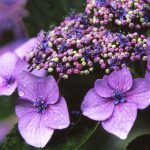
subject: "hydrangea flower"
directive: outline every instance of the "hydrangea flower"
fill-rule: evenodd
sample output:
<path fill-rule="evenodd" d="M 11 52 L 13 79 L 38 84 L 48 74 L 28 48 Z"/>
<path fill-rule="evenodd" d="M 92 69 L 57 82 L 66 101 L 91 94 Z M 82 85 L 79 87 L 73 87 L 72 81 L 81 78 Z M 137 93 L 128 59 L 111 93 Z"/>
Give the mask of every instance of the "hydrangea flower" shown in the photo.
<path fill-rule="evenodd" d="M 131 31 L 145 28 L 148 28 L 150 25 L 150 12 L 149 3 L 145 3 L 147 2 L 144 0 L 138 0 L 140 1 L 132 0 L 122 0 L 124 1 L 116 0 L 117 1 L 111 0 L 87 0 L 87 3 L 85 11 L 88 14 L 90 21 L 91 24 L 96 26 L 100 26 L 102 25 L 107 26 L 111 24 L 112 26 L 114 25 L 123 26 L 129 29 L 128 30 L 128 32 L 131 28 L 133 30 Z M 150 2 L 149 0 L 146 1 L 149 2 Z M 134 5 L 134 10 L 133 8 Z"/>
<path fill-rule="evenodd" d="M 10 52 L 8 52 L 4 53 L 4 54 L 0 56 L 0 61 L 1 59 L 0 64 L 0 95 L 11 95 L 15 90 L 17 86 L 16 77 L 18 71 L 16 70 L 20 70 L 20 66 L 18 65 L 16 65 L 18 60 L 18 58 L 14 53 Z"/>
<path fill-rule="evenodd" d="M 20 75 L 18 79 L 18 91 L 20 98 L 16 107 L 16 113 L 19 118 L 19 122 L 18 127 L 21 134 L 25 141 L 29 144 L 35 147 L 44 147 L 48 142 L 53 134 L 54 130 L 57 129 L 62 129 L 68 127 L 69 123 L 70 123 L 69 118 L 69 116 L 67 106 L 64 98 L 61 96 L 59 94 L 58 86 L 56 82 L 52 76 L 50 76 L 43 78 L 35 76 L 28 72 L 23 71 Z"/>
<path fill-rule="evenodd" d="M 0 19 L 2 23 L 0 25 L 0 34 L 4 32 L 6 30 L 12 30 L 17 38 L 19 37 L 23 37 L 26 36 L 25 28 L 23 23 L 22 18 L 28 15 L 28 13 L 26 9 L 25 10 L 25 6 L 27 2 L 27 0 L 1 0 L 0 3 Z"/>
<path fill-rule="evenodd" d="M 27 52 L 33 48 L 37 41 L 36 38 L 33 38 L 27 41 L 25 39 L 19 40 L 16 41 L 1 48 L 0 57 L 1 61 L 0 62 L 0 95 L 11 95 L 15 90 L 17 86 L 16 78 L 17 78 L 19 72 L 23 70 L 28 70 L 28 65 L 27 63 L 23 61 L 23 58 Z M 45 70 L 40 69 L 42 70 L 36 70 L 31 73 L 38 75 L 39 76 L 45 76 Z"/>
<path fill-rule="evenodd" d="M 113 70 L 117 70 L 125 66 L 129 66 L 129 62 L 145 59 L 146 38 L 143 34 L 138 34 L 137 32 L 125 34 L 120 32 L 113 32 L 103 27 L 95 27 L 91 26 L 87 20 L 87 16 L 84 14 L 80 14 L 76 15 L 72 15 L 64 20 L 60 25 L 56 27 L 52 30 L 47 32 L 41 32 L 38 36 L 38 43 L 31 52 L 26 55 L 26 60 L 32 68 L 42 68 L 46 70 L 50 73 L 54 72 L 54 71 L 58 73 L 60 77 L 67 78 L 71 75 L 75 74 L 82 75 L 87 75 L 95 70 L 95 65 L 101 69 L 105 69 L 105 72 L 108 73 L 112 72 Z"/>
<path fill-rule="evenodd" d="M 117 136 L 122 139 L 126 139 L 126 138 L 136 119 L 137 115 L 137 109 L 144 109 L 149 106 L 150 102 L 150 84 L 148 84 L 146 80 L 141 78 L 133 79 L 132 78 L 130 71 L 125 68 L 121 70 L 112 72 L 109 76 L 104 76 L 104 78 L 102 79 L 98 79 L 95 83 L 95 84 L 94 88 L 90 89 L 86 95 L 82 104 L 81 107 L 83 114 L 91 119 L 99 121 L 102 121 L 102 125 L 105 130 Z"/>

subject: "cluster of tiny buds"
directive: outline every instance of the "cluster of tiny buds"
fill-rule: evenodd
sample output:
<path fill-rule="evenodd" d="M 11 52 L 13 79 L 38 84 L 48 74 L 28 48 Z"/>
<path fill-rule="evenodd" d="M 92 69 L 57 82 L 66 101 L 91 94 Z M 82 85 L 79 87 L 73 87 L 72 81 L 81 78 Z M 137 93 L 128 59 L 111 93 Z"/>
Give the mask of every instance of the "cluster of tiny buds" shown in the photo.
<path fill-rule="evenodd" d="M 150 27 L 150 4 L 146 0 L 105 0 L 87 0 L 87 3 L 86 10 L 85 10 L 89 17 L 90 23 L 94 25 L 110 25 L 110 23 L 121 26 L 125 26 L 132 29 L 139 29 L 147 27 Z"/>
<path fill-rule="evenodd" d="M 118 32 L 114 33 L 104 27 L 105 26 L 97 27 L 91 26 L 88 21 L 88 18 L 86 14 L 78 14 L 76 15 L 72 15 L 64 20 L 60 25 L 56 27 L 52 30 L 48 32 L 41 32 L 38 37 L 39 41 L 38 45 L 25 57 L 26 61 L 30 64 L 31 69 L 39 69 L 43 68 L 47 70 L 51 73 L 54 71 L 58 73 L 62 77 L 66 79 L 70 75 L 74 74 L 87 75 L 94 70 L 95 65 L 101 66 L 99 68 L 105 69 L 106 73 L 110 73 L 110 71 L 116 70 L 127 65 L 131 61 L 142 59 L 146 59 L 145 53 L 145 49 L 147 45 L 146 42 L 146 37 L 143 35 L 139 35 L 138 33 L 126 34 Z"/>

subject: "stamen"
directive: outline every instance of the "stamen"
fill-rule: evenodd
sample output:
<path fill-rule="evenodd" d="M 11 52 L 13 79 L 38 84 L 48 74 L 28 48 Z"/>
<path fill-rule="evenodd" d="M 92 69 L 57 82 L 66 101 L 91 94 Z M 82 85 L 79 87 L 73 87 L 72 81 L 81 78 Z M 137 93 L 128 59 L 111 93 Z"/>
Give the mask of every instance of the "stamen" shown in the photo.
<path fill-rule="evenodd" d="M 44 113 L 48 107 L 48 104 L 41 98 L 39 99 L 37 99 L 34 103 L 34 107 L 37 108 L 37 112 L 40 113 Z"/>

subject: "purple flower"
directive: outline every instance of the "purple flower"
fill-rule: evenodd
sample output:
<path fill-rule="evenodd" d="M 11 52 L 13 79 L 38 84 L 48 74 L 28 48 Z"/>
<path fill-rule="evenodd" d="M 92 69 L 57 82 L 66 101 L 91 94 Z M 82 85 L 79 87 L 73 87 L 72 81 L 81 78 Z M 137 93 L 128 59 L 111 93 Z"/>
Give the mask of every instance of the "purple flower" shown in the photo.
<path fill-rule="evenodd" d="M 149 85 L 145 79 L 139 78 L 133 80 L 130 71 L 128 71 L 125 67 L 121 70 L 112 72 L 109 76 L 104 76 L 104 78 L 96 81 L 95 84 L 94 88 L 90 89 L 85 97 L 81 107 L 83 114 L 91 119 L 99 121 L 102 121 L 102 125 L 105 130 L 117 136 L 122 139 L 126 139 L 127 136 L 129 132 L 132 127 L 137 116 L 137 109 L 143 109 L 149 106 L 150 102 L 150 83 Z"/>
<path fill-rule="evenodd" d="M 16 107 L 16 113 L 19 118 L 19 122 L 18 127 L 21 134 L 25 141 L 29 144 L 35 147 L 44 147 L 48 142 L 53 134 L 54 130 L 57 129 L 62 129 L 68 127 L 70 122 L 69 117 L 67 106 L 64 98 L 60 96 L 59 95 L 59 91 L 58 86 L 56 82 L 52 76 L 47 77 L 43 78 L 35 76 L 29 73 L 24 71 L 20 75 L 18 79 L 18 91 L 20 98 L 20 99 Z"/>
<path fill-rule="evenodd" d="M 148 70 L 146 70 L 145 79 L 150 82 L 150 71 Z"/>
<path fill-rule="evenodd" d="M 0 3 L 0 19 L 2 23 L 0 25 L 0 35 L 6 30 L 12 30 L 17 38 L 21 37 L 25 37 L 26 35 L 26 33 L 22 18 L 28 15 L 28 13 L 26 9 L 25 10 L 25 6 L 27 2 L 27 0 L 1 0 Z"/>
<path fill-rule="evenodd" d="M 0 91 L 0 95 L 11 95 L 15 90 L 17 86 L 16 78 L 18 77 L 19 72 L 21 72 L 23 70 L 27 70 L 28 66 L 28 64 L 22 60 L 26 53 L 30 50 L 32 50 L 34 44 L 35 46 L 36 42 L 36 38 L 33 38 L 25 42 L 25 39 L 19 40 L 16 41 L 12 43 L 7 45 L 7 46 L 1 48 L 0 57 Z M 33 74 L 35 74 L 39 76 L 45 76 L 45 70 L 43 69 L 39 70 L 41 71 L 37 70 L 33 71 Z"/>
<path fill-rule="evenodd" d="M 17 86 L 16 78 L 17 70 L 20 70 L 20 66 L 16 65 L 18 60 L 18 58 L 15 54 L 10 52 L 8 52 L 4 53 L 4 54 L 0 56 L 0 95 L 11 95 L 15 90 Z"/>

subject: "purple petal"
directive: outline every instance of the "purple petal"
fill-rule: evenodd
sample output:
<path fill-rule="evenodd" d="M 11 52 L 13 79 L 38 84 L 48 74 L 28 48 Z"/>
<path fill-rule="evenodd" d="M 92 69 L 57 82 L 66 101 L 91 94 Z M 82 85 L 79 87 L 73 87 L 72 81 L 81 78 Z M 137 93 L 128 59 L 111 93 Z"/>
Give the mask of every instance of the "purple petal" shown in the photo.
<path fill-rule="evenodd" d="M 42 69 L 38 70 L 33 70 L 32 74 L 33 74 L 40 77 L 45 77 L 46 73 L 46 70 Z"/>
<path fill-rule="evenodd" d="M 118 91 L 124 92 L 128 91 L 132 86 L 132 82 L 133 82 L 131 73 L 130 72 L 130 71 L 125 68 L 124 68 L 121 70 L 112 72 L 109 77 L 108 80 L 109 85 L 115 90 L 120 90 Z"/>
<path fill-rule="evenodd" d="M 46 78 L 38 77 L 28 72 L 23 71 L 19 76 L 17 82 L 18 80 L 18 89 L 19 95 L 21 98 L 28 99 L 32 101 L 34 101 L 42 97 L 44 99 L 42 100 L 47 100 L 47 104 L 53 104 L 57 102 L 59 97 L 59 91 L 58 86 L 55 80 L 52 76 L 44 77 Z"/>
<path fill-rule="evenodd" d="M 22 117 L 19 121 L 18 127 L 20 132 L 20 133 L 26 142 L 31 145 L 35 147 L 43 148 L 48 142 L 53 134 L 54 130 L 45 126 L 45 122 L 42 118 L 42 115 L 37 113 L 38 112 L 31 112 L 33 113 L 28 113 Z"/>
<path fill-rule="evenodd" d="M 83 116 L 84 115 L 94 120 L 95 120 L 99 121 L 108 119 L 112 114 L 113 113 L 114 105 L 109 99 L 106 99 L 99 96 L 94 89 L 91 89 L 86 95 L 82 104 L 81 103 L 81 108 L 83 112 Z"/>
<path fill-rule="evenodd" d="M 46 126 L 54 129 L 62 129 L 68 127 L 70 123 L 69 115 L 67 105 L 65 100 L 62 96 L 57 103 L 49 106 L 49 108 L 45 114 L 44 117 L 45 122 Z"/>
<path fill-rule="evenodd" d="M 28 72 L 23 71 L 22 74 L 21 72 L 17 78 L 18 87 L 17 85 L 19 96 L 23 99 L 27 99 L 33 101 L 34 103 L 37 98 L 35 90 L 36 82 L 36 81 L 38 78 L 30 73 Z"/>
<path fill-rule="evenodd" d="M 104 129 L 110 133 L 111 133 L 117 136 L 122 139 L 126 139 L 128 134 L 132 127 L 136 118 L 137 114 L 137 108 L 135 104 L 129 103 L 123 103 L 125 104 L 120 104 L 116 106 L 114 111 L 111 117 L 107 120 L 102 122 L 102 125 Z"/>
<path fill-rule="evenodd" d="M 7 52 L 13 52 L 14 50 L 15 49 L 27 40 L 25 39 L 20 39 L 18 40 L 17 40 L 13 42 L 9 43 L 6 45 L 0 48 L 0 55 L 1 55 Z"/>
<path fill-rule="evenodd" d="M 40 77 L 38 78 L 42 81 L 37 81 L 36 86 L 36 92 L 37 96 L 41 95 L 43 98 L 47 100 L 47 104 L 53 104 L 57 102 L 59 98 L 59 91 L 57 83 L 53 77 L 54 76 L 47 76 L 49 77 L 41 78 Z"/>
<path fill-rule="evenodd" d="M 37 40 L 37 38 L 33 38 L 25 42 L 17 48 L 14 50 L 14 51 L 20 59 L 23 59 L 25 55 L 31 51 L 32 51 L 32 49 L 36 46 Z"/>
<path fill-rule="evenodd" d="M 150 55 L 150 37 L 147 38 L 147 43 L 146 54 L 149 55 Z"/>
<path fill-rule="evenodd" d="M 12 83 L 14 84 L 8 85 L 0 85 L 0 95 L 10 96 L 15 90 L 17 86 L 17 82 Z"/>
<path fill-rule="evenodd" d="M 15 76 L 18 77 L 21 72 L 24 71 L 28 71 L 29 73 L 28 65 L 29 67 L 28 63 L 23 60 L 19 59 L 18 60 L 16 64 L 15 70 L 14 73 L 15 71 Z M 43 69 L 39 70 L 33 70 L 32 73 L 33 74 L 40 77 L 44 77 L 46 75 L 46 71 Z"/>
<path fill-rule="evenodd" d="M 145 79 L 150 82 L 150 71 L 148 70 L 146 70 Z"/>
<path fill-rule="evenodd" d="M 15 54 L 10 52 L 8 52 L 4 53 L 4 54 L 0 56 L 0 76 L 6 77 L 12 75 L 14 75 L 14 71 L 16 64 L 16 63 L 18 59 L 18 58 Z"/>
<path fill-rule="evenodd" d="M 32 106 L 34 106 L 33 102 L 30 101 L 25 99 L 19 99 L 15 108 L 15 111 L 18 117 L 20 118 L 24 116 L 25 114 L 29 113 L 36 112 L 36 109 Z"/>
<path fill-rule="evenodd" d="M 150 105 L 150 83 L 148 82 L 147 81 L 147 80 L 140 78 L 136 79 L 134 79 L 133 84 L 133 85 L 130 91 L 128 91 L 127 96 L 127 98 L 126 98 L 128 102 L 131 102 L 136 104 L 138 109 L 144 109 Z"/>
<path fill-rule="evenodd" d="M 2 141 L 3 143 L 3 141 L 6 137 L 6 136 L 10 131 L 8 124 L 4 122 L 0 122 L 0 145 Z"/>
<path fill-rule="evenodd" d="M 94 87 L 97 93 L 102 97 L 109 98 L 107 97 L 112 97 L 113 93 L 113 91 L 109 85 L 107 80 L 108 78 L 108 76 L 104 76 L 104 78 L 102 79 L 96 80 L 95 85 Z"/>

